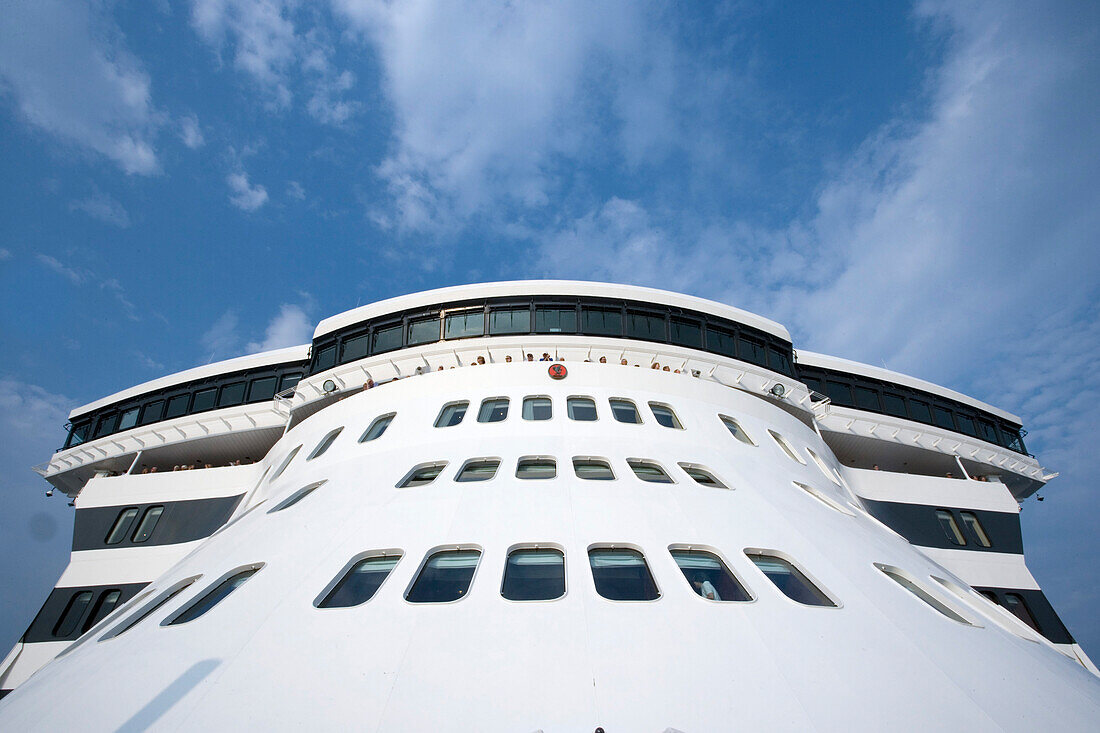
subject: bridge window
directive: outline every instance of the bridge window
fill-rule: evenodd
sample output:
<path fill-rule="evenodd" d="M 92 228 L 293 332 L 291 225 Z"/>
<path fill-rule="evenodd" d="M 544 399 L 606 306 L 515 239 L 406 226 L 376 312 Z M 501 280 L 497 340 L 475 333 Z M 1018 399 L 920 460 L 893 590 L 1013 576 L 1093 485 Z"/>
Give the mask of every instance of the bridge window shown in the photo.
<path fill-rule="evenodd" d="M 556 477 L 556 462 L 553 457 L 540 456 L 522 457 L 517 463 L 516 477 L 520 479 L 531 480 L 535 480 L 552 479 Z"/>
<path fill-rule="evenodd" d="M 214 407 L 217 393 L 217 388 L 210 388 L 196 392 L 192 403 L 191 412 L 196 413 L 202 411 L 208 410 Z"/>
<path fill-rule="evenodd" d="M 467 595 L 480 560 L 481 552 L 476 549 L 457 549 L 437 552 L 428 557 L 405 597 L 410 603 L 445 603 L 457 601 Z"/>
<path fill-rule="evenodd" d="M 964 524 L 970 531 L 981 547 L 991 547 L 991 542 L 989 538 L 976 515 L 971 512 L 964 511 L 959 513 Z"/>
<path fill-rule="evenodd" d="M 189 394 L 182 394 L 170 398 L 168 402 L 164 418 L 169 419 L 181 416 L 187 413 L 191 395 Z"/>
<path fill-rule="evenodd" d="M 508 398 L 491 398 L 483 401 L 480 408 L 477 420 L 480 423 L 488 423 L 504 421 L 508 414 L 509 402 Z"/>
<path fill-rule="evenodd" d="M 218 401 L 218 407 L 236 405 L 241 404 L 244 400 L 247 383 L 242 381 L 222 386 Z"/>
<path fill-rule="evenodd" d="M 167 626 L 184 624 L 199 618 L 207 613 L 256 574 L 261 566 L 252 566 L 234 573 L 219 583 L 164 624 Z"/>
<path fill-rule="evenodd" d="M 860 386 L 855 386 L 855 400 L 857 408 L 878 412 L 882 411 L 878 393 L 871 389 Z"/>
<path fill-rule="evenodd" d="M 371 353 L 376 354 L 388 352 L 402 347 L 402 333 L 403 327 L 399 324 L 376 329 L 372 336 L 372 346 Z"/>
<path fill-rule="evenodd" d="M 248 402 L 254 402 L 265 401 L 273 399 L 276 390 L 277 382 L 277 378 L 273 376 L 251 380 L 248 396 Z"/>
<path fill-rule="evenodd" d="M 569 397 L 567 400 L 567 412 L 569 419 L 577 421 L 597 421 L 597 413 L 595 403 L 591 398 L 583 397 Z"/>
<path fill-rule="evenodd" d="M 675 483 L 672 479 L 663 469 L 660 465 L 655 462 L 638 459 L 628 459 L 627 462 L 634 473 L 640 480 L 653 483 Z"/>
<path fill-rule="evenodd" d="M 401 558 L 401 554 L 380 554 L 363 558 L 353 563 L 320 602 L 315 605 L 320 608 L 341 608 L 357 606 L 370 600 L 388 577 Z"/>
<path fill-rule="evenodd" d="M 156 400 L 145 405 L 142 409 L 140 424 L 144 426 L 162 419 L 165 404 L 165 400 Z"/>
<path fill-rule="evenodd" d="M 639 424 L 642 422 L 636 406 L 632 401 L 624 399 L 610 399 L 609 401 L 612 413 L 615 420 L 622 423 Z"/>
<path fill-rule="evenodd" d="M 610 465 L 606 460 L 596 458 L 574 457 L 573 460 L 574 470 L 577 477 L 586 480 L 614 480 L 615 477 Z"/>
<path fill-rule="evenodd" d="M 109 434 L 115 431 L 119 414 L 115 413 L 100 418 L 96 427 L 93 438 L 97 438 Z"/>
<path fill-rule="evenodd" d="M 336 360 L 336 345 L 333 344 L 320 349 L 315 355 L 313 371 L 318 372 L 328 370 L 335 366 Z"/>
<path fill-rule="evenodd" d="M 790 562 L 783 558 L 762 552 L 746 551 L 746 555 L 777 588 L 790 599 L 804 605 L 827 607 L 836 607 L 835 603 Z"/>
<path fill-rule="evenodd" d="M 854 406 L 854 401 L 851 388 L 848 384 L 827 380 L 826 383 L 826 394 L 834 404 L 842 406 Z"/>
<path fill-rule="evenodd" d="M 409 323 L 408 345 L 412 345 L 435 342 L 440 340 L 440 320 L 438 316 L 429 318 L 416 320 Z"/>
<path fill-rule="evenodd" d="M 752 597 L 738 581 L 722 560 L 715 553 L 699 550 L 670 548 L 670 553 L 694 592 L 707 600 L 723 602 L 740 602 L 751 601 Z"/>
<path fill-rule="evenodd" d="M 959 430 L 963 433 L 977 438 L 977 431 L 974 422 L 972 418 L 961 414 L 956 414 L 956 420 Z"/>
<path fill-rule="evenodd" d="M 489 331 L 490 335 L 525 334 L 530 332 L 531 313 L 529 308 L 522 308 L 493 310 L 490 314 Z"/>
<path fill-rule="evenodd" d="M 431 484 L 438 476 L 446 466 L 447 462 L 438 462 L 436 463 L 425 464 L 415 467 L 397 486 L 397 488 L 408 488 L 421 486 Z"/>
<path fill-rule="evenodd" d="M 159 505 L 147 508 L 142 517 L 131 539 L 133 543 L 142 543 L 148 540 L 154 531 L 164 512 L 164 506 Z"/>
<path fill-rule="evenodd" d="M 766 350 L 763 344 L 744 335 L 740 335 L 738 339 L 739 359 L 761 366 L 767 366 L 766 355 Z"/>
<path fill-rule="evenodd" d="M 523 402 L 522 411 L 523 420 L 536 421 L 550 420 L 552 417 L 552 403 L 550 398 L 546 397 L 526 397 Z"/>
<path fill-rule="evenodd" d="M 691 348 L 702 348 L 703 343 L 702 328 L 701 324 L 697 322 L 684 320 L 673 317 L 670 321 L 670 341 L 674 344 Z"/>
<path fill-rule="evenodd" d="M 139 512 L 138 508 L 134 507 L 128 507 L 121 510 L 105 539 L 105 544 L 110 545 L 119 544 L 126 538 L 133 523 Z"/>
<path fill-rule="evenodd" d="M 622 315 L 620 309 L 610 309 L 583 307 L 581 314 L 581 328 L 582 332 L 589 335 L 604 336 L 621 336 L 623 332 Z"/>
<path fill-rule="evenodd" d="M 283 392 L 296 386 L 300 380 L 302 375 L 296 372 L 294 373 L 284 374 L 280 379 L 279 392 Z"/>
<path fill-rule="evenodd" d="M 344 427 L 342 426 L 329 432 L 305 460 L 309 461 L 319 457 L 326 452 L 341 433 Z"/>
<path fill-rule="evenodd" d="M 683 429 L 681 424 L 671 407 L 660 403 L 650 402 L 649 405 L 657 423 L 667 428 L 679 429 Z"/>
<path fill-rule="evenodd" d="M 461 423 L 466 413 L 469 403 L 468 401 L 461 401 L 446 404 L 442 409 L 434 424 L 437 428 L 454 426 Z"/>
<path fill-rule="evenodd" d="M 621 601 L 650 601 L 658 599 L 660 594 L 642 553 L 634 549 L 613 547 L 594 547 L 589 549 L 590 565 L 596 590 L 599 595 L 610 600 Z"/>
<path fill-rule="evenodd" d="M 577 333 L 577 316 L 575 307 L 544 307 L 536 307 L 535 314 L 535 333 Z"/>
<path fill-rule="evenodd" d="M 395 412 L 380 416 L 374 420 L 360 438 L 359 442 L 364 443 L 374 440 L 382 436 L 395 416 Z"/>
<path fill-rule="evenodd" d="M 480 309 L 452 314 L 448 314 L 445 318 L 445 339 L 455 339 L 480 336 L 484 335 L 484 310 Z"/>
<path fill-rule="evenodd" d="M 932 419 L 930 407 L 925 401 L 909 399 L 910 415 L 913 420 L 927 424 L 932 424 Z"/>
<path fill-rule="evenodd" d="M 666 335 L 665 316 L 634 312 L 628 311 L 626 318 L 626 337 L 637 339 L 662 342 L 666 341 Z"/>
<path fill-rule="evenodd" d="M 737 356 L 735 336 L 725 331 L 707 326 L 706 332 L 706 345 L 708 351 L 732 358 L 736 358 Z"/>
<path fill-rule="evenodd" d="M 454 479 L 457 482 L 478 482 L 490 480 L 494 477 L 500 464 L 500 459 L 479 459 L 466 462 Z"/>
<path fill-rule="evenodd" d="M 507 558 L 501 594 L 504 598 L 514 601 L 528 601 L 553 600 L 564 596 L 566 592 L 564 555 L 562 551 L 551 548 L 522 548 L 511 551 Z"/>
<path fill-rule="evenodd" d="M 368 333 L 361 334 L 352 336 L 345 339 L 341 347 L 341 355 L 340 359 L 341 363 L 345 363 L 363 358 L 368 355 L 370 341 Z"/>
<path fill-rule="evenodd" d="M 73 595 L 54 628 L 52 632 L 54 637 L 68 637 L 76 631 L 80 622 L 92 601 L 94 594 L 90 591 L 80 591 Z"/>
<path fill-rule="evenodd" d="M 885 413 L 894 416 L 904 418 L 908 418 L 904 397 L 886 392 L 882 394 Z"/>
<path fill-rule="evenodd" d="M 950 511 L 942 509 L 936 511 L 936 516 L 941 529 L 948 540 L 953 544 L 958 546 L 962 546 L 966 545 L 966 541 L 954 517 Z"/>

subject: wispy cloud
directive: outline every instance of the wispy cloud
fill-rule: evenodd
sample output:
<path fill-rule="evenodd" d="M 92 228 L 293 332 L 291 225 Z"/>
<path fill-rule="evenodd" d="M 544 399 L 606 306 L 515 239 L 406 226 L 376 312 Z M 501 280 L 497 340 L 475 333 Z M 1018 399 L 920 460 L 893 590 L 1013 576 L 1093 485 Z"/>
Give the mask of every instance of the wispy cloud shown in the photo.
<path fill-rule="evenodd" d="M 128 51 L 118 28 L 107 16 L 106 7 L 98 3 L 68 3 L 57 0 L 15 0 L 4 4 L 4 22 L 0 24 L 0 75 L 6 82 L 24 120 L 64 141 L 111 159 L 127 173 L 148 175 L 157 171 L 158 165 L 154 142 L 160 119 L 152 104 L 150 79 L 135 57 Z"/>
<path fill-rule="evenodd" d="M 243 171 L 236 171 L 227 176 L 226 181 L 231 191 L 230 200 L 233 205 L 246 212 L 254 212 L 263 206 L 268 200 L 268 195 L 264 186 L 250 183 L 248 175 Z"/>
<path fill-rule="evenodd" d="M 239 318 L 235 310 L 227 310 L 200 336 L 200 345 L 204 351 L 209 354 L 207 361 L 212 362 L 235 355 L 240 343 L 240 337 L 238 332 Z"/>
<path fill-rule="evenodd" d="M 121 203 L 106 193 L 96 192 L 90 196 L 70 202 L 70 210 L 82 212 L 104 223 L 121 228 L 128 228 L 131 223 L 129 215 Z"/>
<path fill-rule="evenodd" d="M 8 260 L 12 258 L 12 253 L 8 249 L 4 248 L 0 248 L 0 262 Z"/>
<path fill-rule="evenodd" d="M 307 293 L 299 292 L 301 304 L 282 303 L 276 314 L 269 320 L 262 338 L 251 340 L 241 334 L 242 329 L 237 311 L 232 309 L 225 311 L 207 330 L 200 338 L 200 345 L 211 362 L 244 354 L 276 349 L 308 343 L 312 337 L 314 325 L 309 313 L 314 307 L 312 298 Z"/>
<path fill-rule="evenodd" d="M 304 187 L 298 182 L 293 180 L 288 182 L 286 188 L 286 193 L 287 197 L 297 200 L 304 200 L 306 196 Z"/>
<path fill-rule="evenodd" d="M 193 114 L 182 118 L 179 122 L 179 136 L 184 145 L 190 149 L 195 150 L 201 147 L 205 144 L 205 139 L 197 118 Z"/>
<path fill-rule="evenodd" d="M 77 269 L 66 265 L 59 260 L 51 256 L 40 253 L 36 255 L 36 259 L 43 265 L 49 269 L 67 279 L 72 283 L 76 285 L 82 284 L 88 278 L 89 273 Z"/>

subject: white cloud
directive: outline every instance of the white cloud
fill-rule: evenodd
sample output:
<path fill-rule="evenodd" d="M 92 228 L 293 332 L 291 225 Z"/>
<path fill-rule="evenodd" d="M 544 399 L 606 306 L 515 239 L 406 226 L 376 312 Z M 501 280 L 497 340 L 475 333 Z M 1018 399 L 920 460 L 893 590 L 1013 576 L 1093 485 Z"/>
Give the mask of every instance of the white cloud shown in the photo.
<path fill-rule="evenodd" d="M 40 263 L 56 273 L 64 277 L 76 285 L 82 284 L 89 277 L 89 273 L 75 269 L 66 265 L 57 259 L 51 256 L 39 253 L 36 257 Z"/>
<path fill-rule="evenodd" d="M 121 228 L 128 228 L 131 222 L 128 213 L 122 204 L 106 193 L 97 192 L 87 197 L 71 202 L 69 206 L 70 210 L 81 211 L 104 223 Z"/>
<path fill-rule="evenodd" d="M 200 126 L 196 117 L 192 115 L 181 119 L 179 125 L 180 126 L 179 135 L 181 140 L 185 146 L 193 150 L 200 148 L 206 143 Z"/>
<path fill-rule="evenodd" d="M 235 310 L 227 310 L 214 322 L 200 338 L 200 345 L 205 352 L 209 352 L 208 363 L 236 355 L 240 342 L 238 331 L 239 318 Z"/>
<path fill-rule="evenodd" d="M 0 262 L 8 260 L 12 258 L 12 253 L 8 249 L 4 248 L 0 248 Z"/>
<path fill-rule="evenodd" d="M 68 3 L 57 0 L 17 0 L 4 4 L 4 22 L 0 24 L 0 77 L 8 88 L 23 118 L 30 124 L 80 148 L 93 151 L 112 160 L 128 174 L 152 174 L 159 168 L 153 142 L 160 117 L 152 106 L 149 77 L 125 47 L 118 27 L 106 16 L 107 6 L 96 3 Z"/>
<path fill-rule="evenodd" d="M 248 352 L 254 352 L 265 351 L 299 345 L 310 342 L 314 329 L 314 325 L 301 306 L 290 304 L 282 304 L 278 314 L 269 322 L 262 342 L 250 342 L 246 348 Z"/>
<path fill-rule="evenodd" d="M 232 193 L 230 200 L 233 205 L 246 212 L 254 212 L 264 205 L 268 199 L 268 195 L 264 186 L 258 184 L 252 185 L 249 181 L 248 175 L 241 170 L 228 175 L 226 181 Z"/>
<path fill-rule="evenodd" d="M 304 200 L 306 195 L 304 187 L 298 181 L 288 181 L 286 188 L 286 193 L 287 197 L 299 200 Z"/>

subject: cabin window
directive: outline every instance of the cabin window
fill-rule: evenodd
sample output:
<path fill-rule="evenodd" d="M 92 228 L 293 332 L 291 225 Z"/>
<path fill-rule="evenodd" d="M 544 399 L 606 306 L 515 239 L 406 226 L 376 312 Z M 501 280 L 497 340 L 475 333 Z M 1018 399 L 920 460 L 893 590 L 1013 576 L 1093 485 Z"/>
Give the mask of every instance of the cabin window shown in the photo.
<path fill-rule="evenodd" d="M 301 501 L 314 491 L 326 483 L 327 479 L 311 483 L 296 491 L 285 500 L 269 510 L 269 514 L 278 512 L 291 507 Z"/>
<path fill-rule="evenodd" d="M 670 553 L 694 592 L 707 600 L 726 602 L 740 602 L 751 601 L 752 597 L 738 581 L 722 560 L 715 554 L 707 551 L 686 549 L 670 549 Z"/>
<path fill-rule="evenodd" d="M 936 511 L 936 517 L 941 528 L 944 534 L 951 544 L 962 546 L 966 545 L 966 541 L 954 517 L 950 511 L 942 509 Z"/>
<path fill-rule="evenodd" d="M 636 406 L 632 401 L 624 399 L 611 399 L 609 402 L 614 419 L 618 422 L 632 424 L 639 424 L 642 422 Z"/>
<path fill-rule="evenodd" d="M 507 558 L 501 594 L 504 598 L 514 601 L 530 601 L 553 600 L 564 596 L 566 591 L 564 555 L 562 551 L 551 548 L 522 548 L 511 551 Z"/>
<path fill-rule="evenodd" d="M 586 480 L 613 480 L 616 479 L 609 463 L 605 460 L 597 458 L 591 458 L 575 457 L 573 460 L 574 470 L 577 477 Z"/>
<path fill-rule="evenodd" d="M 801 464 L 805 465 L 805 461 L 801 459 L 787 440 L 782 435 L 770 429 L 769 428 L 768 432 L 776 443 L 789 458 Z"/>
<path fill-rule="evenodd" d="M 428 557 L 417 576 L 412 586 L 406 594 L 405 599 L 412 603 L 444 603 L 457 601 L 467 595 L 482 553 L 476 549 L 458 549 L 435 552 Z"/>
<path fill-rule="evenodd" d="M 446 462 L 438 462 L 436 463 L 425 464 L 415 467 L 397 486 L 397 488 L 408 488 L 421 486 L 431 484 L 440 474 L 447 464 Z"/>
<path fill-rule="evenodd" d="M 194 576 L 183 581 L 172 587 L 147 604 L 139 611 L 130 616 L 100 638 L 101 642 L 118 636 L 132 628 L 189 587 L 201 576 Z"/>
<path fill-rule="evenodd" d="M 529 308 L 519 308 L 515 309 L 507 309 L 495 310 L 490 313 L 489 331 L 490 335 L 524 334 L 530 332 L 531 313 Z"/>
<path fill-rule="evenodd" d="M 321 441 L 306 459 L 308 461 L 318 458 L 326 452 L 341 433 L 344 427 L 342 426 L 329 432 Z"/>
<path fill-rule="evenodd" d="M 535 333 L 577 333 L 577 318 L 576 309 L 572 307 L 536 307 L 535 316 Z"/>
<path fill-rule="evenodd" d="M 161 420 L 163 415 L 165 404 L 165 400 L 156 400 L 145 405 L 142 409 L 140 424 L 145 425 Z"/>
<path fill-rule="evenodd" d="M 412 321 L 409 325 L 408 344 L 411 345 L 436 342 L 440 339 L 440 320 L 437 316 L 429 318 Z"/>
<path fill-rule="evenodd" d="M 704 486 L 715 488 L 729 488 L 709 472 L 703 468 L 694 464 L 686 463 L 677 464 L 697 483 Z"/>
<path fill-rule="evenodd" d="M 526 397 L 523 402 L 522 413 L 523 420 L 535 421 L 552 420 L 552 403 L 549 397 Z"/>
<path fill-rule="evenodd" d="M 282 475 L 301 449 L 302 445 L 298 445 L 289 453 L 269 480 L 270 483 L 276 480 Z"/>
<path fill-rule="evenodd" d="M 755 444 L 749 435 L 742 427 L 738 421 L 730 417 L 723 415 L 719 415 L 721 421 L 733 436 L 738 440 L 743 443 L 751 446 L 755 446 Z"/>
<path fill-rule="evenodd" d="M 353 563 L 320 602 L 315 605 L 320 608 L 341 608 L 357 606 L 370 600 L 375 594 L 401 559 L 401 554 L 380 554 L 366 557 Z"/>
<path fill-rule="evenodd" d="M 94 594 L 90 591 L 82 591 L 74 593 L 54 628 L 52 633 L 54 637 L 68 637 L 76 631 L 80 622 L 92 601 Z"/>
<path fill-rule="evenodd" d="M 274 397 L 278 379 L 273 376 L 253 379 L 249 385 L 248 402 L 254 402 L 271 400 Z"/>
<path fill-rule="evenodd" d="M 133 523 L 139 512 L 138 508 L 134 507 L 128 507 L 121 510 L 104 541 L 108 545 L 120 544 L 126 538 Z"/>
<path fill-rule="evenodd" d="M 1020 594 L 1014 593 L 1004 593 L 1004 605 L 1009 611 L 1035 631 L 1041 633 L 1039 626 L 1023 598 Z"/>
<path fill-rule="evenodd" d="M 874 563 L 876 567 L 888 577 L 941 614 L 962 624 L 973 625 L 923 588 L 905 573 L 899 569 L 878 563 Z"/>
<path fill-rule="evenodd" d="M 363 443 L 375 440 L 383 435 L 395 416 L 395 412 L 380 416 L 374 420 L 360 438 L 359 442 Z"/>
<path fill-rule="evenodd" d="M 242 381 L 222 386 L 217 403 L 219 407 L 236 405 L 241 404 L 244 400 L 247 384 L 246 382 Z"/>
<path fill-rule="evenodd" d="M 256 574 L 261 566 L 252 566 L 236 572 L 223 580 L 196 600 L 190 604 L 163 625 L 167 626 L 184 624 L 194 620 L 206 614 Z"/>
<path fill-rule="evenodd" d="M 629 459 L 626 461 L 636 476 L 643 481 L 654 483 L 675 483 L 672 479 L 663 469 L 660 465 L 655 462 L 638 459 Z"/>
<path fill-rule="evenodd" d="M 194 395 L 191 412 L 195 413 L 208 410 L 214 407 L 217 393 L 217 388 L 211 388 L 198 391 Z"/>
<path fill-rule="evenodd" d="M 467 461 L 460 470 L 454 480 L 457 482 L 477 482 L 486 481 L 494 478 L 500 464 L 500 459 L 479 459 Z"/>
<path fill-rule="evenodd" d="M 516 477 L 520 479 L 531 480 L 535 480 L 552 479 L 556 477 L 556 461 L 551 457 L 524 457 L 518 461 L 516 473 Z"/>
<path fill-rule="evenodd" d="M 848 516 L 855 516 L 854 513 L 832 498 L 823 492 L 809 485 L 795 481 L 793 484 L 820 502 L 832 509 Z"/>
<path fill-rule="evenodd" d="M 973 536 L 982 547 L 991 547 L 992 544 L 987 534 L 981 524 L 975 513 L 964 511 L 959 513 L 964 524 L 970 531 Z"/>
<path fill-rule="evenodd" d="M 151 536 L 164 512 L 164 506 L 160 505 L 156 506 L 152 506 L 146 509 L 132 537 L 132 543 L 142 543 L 147 541 Z"/>
<path fill-rule="evenodd" d="M 121 597 L 121 591 L 118 589 L 110 589 L 101 593 L 89 619 L 84 625 L 82 631 L 86 632 L 98 623 L 113 611 L 118 604 Z"/>
<path fill-rule="evenodd" d="M 453 339 L 480 336 L 484 335 L 484 313 L 481 309 L 461 313 L 449 314 L 445 317 L 445 339 Z"/>
<path fill-rule="evenodd" d="M 435 427 L 439 428 L 455 426 L 461 423 L 466 413 L 469 403 L 468 401 L 462 401 L 445 404 L 435 422 Z"/>
<path fill-rule="evenodd" d="M 594 547 L 589 549 L 590 565 L 596 590 L 599 595 L 610 600 L 621 601 L 650 601 L 658 599 L 660 594 L 642 553 L 634 549 L 613 547 Z"/>
<path fill-rule="evenodd" d="M 509 400 L 506 398 L 491 398 L 483 401 L 479 411 L 477 421 L 480 423 L 488 423 L 504 421 L 508 416 Z"/>
<path fill-rule="evenodd" d="M 831 600 L 798 569 L 791 563 L 780 557 L 766 553 L 746 551 L 746 555 L 777 588 L 790 599 L 804 605 L 827 607 L 836 607 L 835 603 Z"/>
<path fill-rule="evenodd" d="M 585 397 L 569 397 L 567 400 L 567 412 L 569 419 L 577 421 L 597 421 L 597 413 L 595 403 L 592 399 Z"/>
<path fill-rule="evenodd" d="M 671 407 L 660 403 L 650 402 L 649 405 L 652 412 L 657 423 L 667 428 L 679 429 L 683 429 L 681 424 Z"/>
<path fill-rule="evenodd" d="M 181 416 L 187 413 L 191 394 L 184 394 L 175 396 L 169 399 L 166 411 L 164 415 L 165 419 L 169 419 Z"/>

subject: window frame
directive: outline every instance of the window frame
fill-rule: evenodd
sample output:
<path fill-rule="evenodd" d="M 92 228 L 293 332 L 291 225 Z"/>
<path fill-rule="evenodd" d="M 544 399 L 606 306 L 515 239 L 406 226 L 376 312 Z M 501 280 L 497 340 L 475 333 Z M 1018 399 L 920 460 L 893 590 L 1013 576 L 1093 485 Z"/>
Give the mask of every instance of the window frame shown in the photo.
<path fill-rule="evenodd" d="M 558 478 L 557 463 L 555 456 L 547 455 L 524 455 L 517 459 L 515 474 L 515 478 L 522 481 L 539 481 L 554 480 Z M 524 464 L 546 463 L 547 462 L 551 463 L 554 468 L 554 472 L 552 476 L 521 476 L 520 471 Z"/>
<path fill-rule="evenodd" d="M 505 559 L 504 568 L 502 572 L 499 593 L 501 598 L 510 603 L 528 604 L 537 603 L 552 603 L 564 599 L 569 593 L 569 575 L 565 549 L 561 544 L 550 542 L 543 543 L 521 543 L 510 546 L 505 553 Z M 532 550 L 544 551 L 548 550 L 555 551 L 561 555 L 562 582 L 563 588 L 561 595 L 551 598 L 527 599 L 518 599 L 508 598 L 504 593 L 508 575 L 509 560 L 514 553 Z"/>

